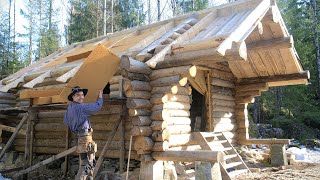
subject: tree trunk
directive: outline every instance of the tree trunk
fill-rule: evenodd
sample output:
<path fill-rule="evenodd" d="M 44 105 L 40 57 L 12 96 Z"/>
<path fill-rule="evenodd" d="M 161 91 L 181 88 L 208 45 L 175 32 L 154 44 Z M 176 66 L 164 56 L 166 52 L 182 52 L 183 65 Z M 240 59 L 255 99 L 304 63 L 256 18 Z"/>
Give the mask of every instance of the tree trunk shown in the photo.
<path fill-rule="evenodd" d="M 106 1 L 108 0 L 104 0 L 103 7 L 103 34 L 105 37 L 106 33 Z M 112 0 L 111 0 L 112 2 L 114 1 Z"/>
<path fill-rule="evenodd" d="M 33 16 L 33 12 L 30 8 L 29 10 L 29 15 L 30 13 L 29 22 L 29 26 L 30 30 L 29 35 L 29 50 L 28 54 L 29 58 L 29 65 L 33 64 L 32 63 L 32 43 L 33 27 L 33 21 L 32 23 Z M 32 0 L 29 0 L 29 4 L 31 5 L 32 4 Z"/>
<path fill-rule="evenodd" d="M 312 3 L 313 13 L 313 21 L 315 34 L 315 38 L 316 54 L 317 65 L 318 75 L 318 87 L 317 94 L 319 98 L 320 96 L 320 51 L 319 47 L 318 30 L 317 15 L 316 0 L 312 0 L 312 1 L 311 5 Z"/>
<path fill-rule="evenodd" d="M 151 22 L 151 2 L 150 1 L 152 0 L 148 0 L 148 24 L 152 23 Z"/>
<path fill-rule="evenodd" d="M 96 37 L 99 37 L 99 0 L 96 0 Z"/>
<path fill-rule="evenodd" d="M 157 0 L 157 6 L 158 14 L 157 18 L 158 16 L 158 20 L 159 22 L 161 17 L 160 6 L 160 0 Z"/>
<path fill-rule="evenodd" d="M 10 50 L 11 38 L 11 8 L 12 0 L 9 0 L 9 20 L 8 25 L 9 23 L 8 30 L 8 42 L 7 47 L 8 45 L 7 50 L 7 56 L 6 65 L 8 68 L 9 64 L 9 58 L 10 60 L 9 54 Z"/>
<path fill-rule="evenodd" d="M 52 28 L 52 0 L 50 0 L 49 9 L 49 30 L 53 29 Z"/>
<path fill-rule="evenodd" d="M 260 123 L 260 97 L 256 97 L 255 100 L 254 105 L 253 109 L 254 107 L 254 122 L 256 123 Z"/>
<path fill-rule="evenodd" d="M 42 55 L 41 56 L 41 52 L 42 44 L 41 43 L 42 33 L 43 35 L 42 30 L 42 0 L 37 1 L 39 2 L 39 14 L 40 12 L 39 17 L 39 27 L 40 35 L 39 40 L 38 44 L 39 42 L 38 56 L 38 60 L 40 60 Z"/>

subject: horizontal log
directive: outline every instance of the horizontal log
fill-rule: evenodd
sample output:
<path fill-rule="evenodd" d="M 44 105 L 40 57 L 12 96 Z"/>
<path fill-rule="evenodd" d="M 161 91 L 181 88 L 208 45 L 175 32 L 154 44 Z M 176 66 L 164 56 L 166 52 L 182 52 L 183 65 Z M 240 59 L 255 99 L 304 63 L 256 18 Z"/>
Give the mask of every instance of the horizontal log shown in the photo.
<path fill-rule="evenodd" d="M 238 92 L 249 91 L 257 90 L 262 91 L 266 91 L 268 90 L 268 86 L 267 83 L 259 83 L 255 84 L 243 85 L 238 85 L 237 84 L 236 89 L 237 94 Z"/>
<path fill-rule="evenodd" d="M 153 131 L 160 131 L 167 128 L 167 122 L 165 121 L 152 121 L 151 125 L 150 126 Z"/>
<path fill-rule="evenodd" d="M 127 98 L 126 106 L 129 108 L 144 109 L 149 109 L 153 106 L 152 105 L 149 100 L 143 99 L 137 99 L 129 98 L 128 100 Z"/>
<path fill-rule="evenodd" d="M 170 86 L 185 86 L 187 84 L 188 80 L 188 78 L 187 77 L 183 77 L 179 75 L 174 75 L 176 76 L 171 76 L 159 78 L 154 80 L 150 81 L 150 85 L 153 87 L 157 87 Z"/>
<path fill-rule="evenodd" d="M 131 135 L 134 136 L 151 136 L 153 131 L 152 130 L 150 127 L 151 126 L 133 126 L 132 130 L 131 131 Z"/>
<path fill-rule="evenodd" d="M 224 156 L 223 158 L 223 153 L 219 151 L 211 151 L 207 150 L 195 151 L 186 151 L 182 150 L 178 151 L 172 151 L 168 150 L 164 152 L 154 152 L 151 154 L 152 156 L 155 160 L 166 161 L 186 162 L 193 162 L 197 161 L 208 162 L 223 162 Z"/>
<path fill-rule="evenodd" d="M 235 113 L 227 112 L 219 112 L 217 111 L 212 114 L 213 118 L 234 118 L 235 117 Z"/>
<path fill-rule="evenodd" d="M 152 151 L 158 152 L 167 151 L 165 150 L 169 149 L 169 145 L 168 141 L 165 141 L 161 142 L 155 142 L 153 147 Z"/>
<path fill-rule="evenodd" d="M 137 151 L 138 154 L 144 154 L 146 152 L 151 151 L 154 145 L 154 143 L 151 138 L 142 136 L 137 136 L 139 137 L 136 137 L 134 144 L 134 150 Z"/>
<path fill-rule="evenodd" d="M 235 108 L 231 107 L 219 106 L 214 106 L 212 110 L 213 110 L 213 114 L 215 112 L 221 112 L 230 113 L 234 113 L 235 112 Z"/>
<path fill-rule="evenodd" d="M 151 115 L 151 111 L 150 110 L 142 109 L 134 109 L 130 108 L 129 111 L 129 116 L 149 116 Z"/>
<path fill-rule="evenodd" d="M 142 81 L 132 80 L 134 81 L 127 80 L 125 81 L 124 82 L 124 89 L 125 91 L 129 90 L 140 91 L 151 91 L 151 87 L 149 83 L 149 82 Z"/>
<path fill-rule="evenodd" d="M 175 125 L 173 126 L 167 126 L 167 128 L 171 135 L 172 134 L 186 134 L 191 132 L 191 126 L 189 125 Z"/>
<path fill-rule="evenodd" d="M 0 92 L 0 99 L 16 99 L 16 96 L 14 94 L 5 92 Z"/>
<path fill-rule="evenodd" d="M 274 49 L 288 49 L 293 47 L 293 37 L 291 36 L 287 36 L 289 37 L 283 37 L 274 39 L 266 40 L 262 40 L 254 42 L 247 44 L 247 47 L 249 51 L 266 51 Z"/>
<path fill-rule="evenodd" d="M 188 95 L 169 94 L 153 94 L 151 99 L 150 100 L 151 103 L 154 104 L 163 104 L 169 102 L 177 102 L 186 103 L 190 103 L 190 96 Z"/>
<path fill-rule="evenodd" d="M 241 96 L 253 96 L 251 97 L 261 96 L 261 92 L 258 90 L 254 90 L 252 91 L 243 91 L 236 93 L 236 96 L 240 97 Z"/>
<path fill-rule="evenodd" d="M 212 78 L 211 83 L 212 85 L 217 86 L 230 88 L 234 88 L 235 86 L 234 82 L 230 81 L 228 81 L 216 78 Z"/>
<path fill-rule="evenodd" d="M 255 99 L 253 96 L 239 96 L 241 97 L 236 97 L 236 103 L 239 104 L 254 103 Z"/>
<path fill-rule="evenodd" d="M 173 102 L 168 102 L 164 104 L 159 104 L 155 105 L 152 107 L 152 111 L 156 111 L 164 109 L 177 110 L 188 110 L 190 109 L 190 105 L 189 103 Z"/>
<path fill-rule="evenodd" d="M 121 58 L 120 67 L 124 68 L 125 69 L 130 72 L 137 73 L 145 74 L 149 74 L 153 71 L 147 66 L 148 65 L 144 63 L 131 58 L 129 56 L 125 55 L 124 54 Z"/>
<path fill-rule="evenodd" d="M 166 86 L 162 87 L 153 87 L 151 92 L 152 96 L 154 94 L 174 94 L 189 95 L 191 93 L 190 89 L 186 88 L 187 87 L 175 86 Z"/>
<path fill-rule="evenodd" d="M 160 131 L 155 131 L 151 134 L 153 135 L 151 136 L 153 141 L 161 142 L 166 140 L 169 141 L 171 135 L 169 131 L 166 129 L 164 129 Z"/>
<path fill-rule="evenodd" d="M 118 91 L 122 88 L 120 88 L 120 84 L 111 84 L 110 87 L 110 91 Z"/>
<path fill-rule="evenodd" d="M 183 77 L 195 77 L 197 72 L 197 68 L 198 67 L 189 65 L 187 66 L 174 67 L 163 69 L 153 70 L 151 74 L 150 75 L 150 80 L 154 80 L 159 78 L 171 76 L 177 75 L 181 75 Z"/>
<path fill-rule="evenodd" d="M 228 72 L 216 69 L 212 69 L 214 70 L 210 71 L 210 75 L 211 77 L 220 79 L 230 81 L 235 81 L 236 78 L 232 72 Z"/>
<path fill-rule="evenodd" d="M 166 119 L 167 124 L 172 126 L 175 125 L 190 125 L 191 123 L 191 119 L 188 117 L 170 117 Z"/>
<path fill-rule="evenodd" d="M 2 131 L 15 132 L 16 131 L 16 127 L 12 127 L 0 124 L 0 131 Z M 22 129 L 18 131 L 18 134 L 26 135 L 26 131 Z M 1 138 L 1 134 L 0 132 L 0 136 Z"/>
<path fill-rule="evenodd" d="M 147 91 L 141 91 L 127 90 L 125 93 L 126 96 L 130 98 L 141 99 L 150 99 L 151 97 L 151 92 Z"/>
<path fill-rule="evenodd" d="M 65 151 L 65 147 L 61 148 L 43 147 L 34 147 L 33 149 L 34 153 L 45 154 L 57 154 L 62 152 Z M 105 158 L 120 158 L 121 153 L 120 152 L 119 150 L 108 150 L 104 155 Z M 24 152 L 25 148 L 25 146 L 15 146 L 14 149 L 19 152 Z M 135 151 L 132 151 L 130 157 L 130 159 L 134 159 L 138 160 L 138 156 L 139 157 Z M 101 150 L 98 150 L 96 154 L 96 157 L 99 157 Z M 128 157 L 128 151 L 125 152 L 125 157 Z M 78 156 L 78 152 L 77 154 L 76 152 L 71 155 Z"/>
<path fill-rule="evenodd" d="M 118 98 L 123 97 L 123 91 L 111 91 L 109 95 L 109 98 L 113 99 L 114 98 Z"/>
<path fill-rule="evenodd" d="M 121 70 L 121 75 L 126 78 L 130 80 L 135 80 L 148 82 L 150 80 L 148 75 L 144 74 L 136 73 L 132 73 L 125 70 L 123 70 L 122 72 Z"/>
<path fill-rule="evenodd" d="M 222 95 L 229 96 L 234 96 L 235 92 L 234 93 L 234 89 L 226 88 L 224 88 L 216 86 L 212 86 L 212 91 L 211 89 L 212 94 Z"/>
<path fill-rule="evenodd" d="M 213 123 L 214 125 L 222 123 L 224 124 L 224 123 L 228 124 L 232 124 L 236 123 L 236 120 L 233 118 L 213 118 Z"/>
<path fill-rule="evenodd" d="M 225 132 L 236 131 L 238 126 L 235 124 L 228 123 L 228 124 L 223 123 L 219 123 L 219 124 L 214 125 L 213 131 L 216 132 Z"/>
<path fill-rule="evenodd" d="M 120 84 L 120 82 L 123 78 L 123 76 L 119 75 L 115 76 L 113 76 L 110 81 L 109 80 L 110 85 L 116 84 Z"/>
<path fill-rule="evenodd" d="M 212 106 L 222 106 L 231 107 L 235 107 L 235 101 L 224 100 L 218 99 L 212 99 Z"/>
<path fill-rule="evenodd" d="M 134 116 L 136 117 L 131 117 L 129 118 L 134 126 L 149 126 L 151 124 L 151 120 L 149 116 Z"/>
<path fill-rule="evenodd" d="M 226 95 L 215 93 L 213 93 L 211 97 L 214 99 L 226 100 L 233 101 L 236 99 L 231 95 L 232 96 Z"/>
<path fill-rule="evenodd" d="M 290 140 L 288 139 L 248 139 L 246 140 L 239 140 L 238 143 L 241 144 L 245 145 L 260 144 L 290 144 Z"/>
<path fill-rule="evenodd" d="M 166 120 L 170 117 L 189 117 L 190 115 L 190 111 L 186 110 L 172 110 L 164 109 L 162 110 L 154 111 L 151 113 L 151 117 L 149 117 L 153 120 Z"/>

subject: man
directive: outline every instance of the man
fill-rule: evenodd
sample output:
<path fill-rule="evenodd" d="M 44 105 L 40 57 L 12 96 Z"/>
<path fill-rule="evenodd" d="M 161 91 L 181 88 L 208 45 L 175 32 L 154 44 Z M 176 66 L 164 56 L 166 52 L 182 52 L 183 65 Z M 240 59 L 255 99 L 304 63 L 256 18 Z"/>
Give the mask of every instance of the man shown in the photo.
<path fill-rule="evenodd" d="M 68 107 L 64 117 L 64 123 L 69 127 L 71 131 L 76 133 L 78 138 L 77 151 L 79 154 L 79 169 L 77 174 L 76 179 L 77 180 L 93 179 L 93 169 L 95 165 L 95 153 L 97 149 L 97 145 L 95 143 L 92 139 L 92 134 L 93 130 L 90 123 L 88 117 L 95 112 L 100 110 L 102 106 L 103 102 L 102 94 L 102 90 L 99 90 L 99 94 L 96 103 L 88 104 L 83 103 L 85 97 L 89 89 L 83 89 L 77 86 L 72 89 L 70 94 L 67 99 L 72 102 Z"/>

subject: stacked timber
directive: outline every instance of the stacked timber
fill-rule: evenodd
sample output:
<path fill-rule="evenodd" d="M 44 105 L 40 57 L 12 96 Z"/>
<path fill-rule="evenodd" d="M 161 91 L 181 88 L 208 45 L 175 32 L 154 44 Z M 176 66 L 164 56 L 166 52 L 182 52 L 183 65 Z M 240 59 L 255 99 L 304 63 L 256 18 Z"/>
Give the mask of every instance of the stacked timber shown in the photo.
<path fill-rule="evenodd" d="M 197 72 L 196 66 L 181 66 L 179 67 L 169 68 L 154 70 L 153 71 L 150 76 L 150 83 L 152 87 L 152 91 L 151 92 L 152 96 L 151 100 L 152 105 L 152 109 L 151 120 L 152 120 L 151 127 L 153 131 L 152 138 L 155 143 L 152 151 L 164 151 L 171 147 L 179 146 L 182 144 L 170 144 L 170 136 L 179 136 L 190 135 L 191 131 L 190 108 L 190 100 L 191 88 L 188 82 L 188 77 L 195 77 Z"/>
<path fill-rule="evenodd" d="M 109 82 L 110 86 L 110 98 L 122 98 L 123 96 L 123 77 L 124 76 L 120 75 L 120 71 L 117 71 L 115 75 L 113 76 Z"/>
<path fill-rule="evenodd" d="M 237 127 L 235 112 L 236 112 L 235 93 L 235 78 L 231 71 L 227 65 L 220 63 L 216 63 L 210 73 L 211 87 L 211 92 L 212 114 L 212 119 L 211 123 L 210 120 L 208 126 L 214 132 L 223 132 L 231 144 L 236 144 L 237 140 L 236 137 L 237 131 L 238 125 Z"/>
<path fill-rule="evenodd" d="M 57 110 L 45 111 L 41 110 L 38 114 L 37 119 L 34 120 L 34 134 L 33 149 L 35 153 L 53 154 L 57 154 L 65 150 L 66 144 L 66 138 L 67 126 L 63 122 L 63 117 L 66 110 Z M 107 103 L 103 105 L 102 109 L 90 117 L 91 124 L 94 130 L 93 135 L 93 139 L 98 145 L 98 152 L 98 157 L 108 139 L 112 135 L 111 133 L 117 123 L 121 117 L 123 111 L 123 105 L 118 103 Z M 111 143 L 105 156 L 109 158 L 119 158 L 121 153 L 119 150 L 121 147 L 121 134 L 119 129 L 115 135 Z M 129 150 L 130 137 L 130 133 L 126 133 L 132 129 L 132 125 L 128 118 L 124 120 L 124 125 L 125 133 L 124 142 L 125 146 L 126 158 Z M 23 152 L 25 147 L 25 135 L 18 135 L 13 144 L 15 150 Z M 76 144 L 76 138 L 74 133 L 72 133 L 70 148 Z M 138 157 L 134 150 L 131 154 L 131 159 L 137 159 Z M 24 125 L 22 129 L 26 129 L 26 125 Z"/>
<path fill-rule="evenodd" d="M 257 83 L 253 84 L 237 84 L 236 89 L 236 94 L 235 98 L 236 106 L 236 113 L 235 111 L 238 129 L 237 131 L 239 144 L 247 139 L 249 139 L 249 134 L 248 127 L 249 129 L 248 111 L 247 109 L 248 103 L 254 103 L 254 98 L 261 95 L 261 91 L 267 91 L 268 89 L 267 83 Z"/>
<path fill-rule="evenodd" d="M 127 98 L 127 107 L 129 110 L 129 119 L 132 123 L 133 126 L 131 130 L 131 134 L 134 138 L 134 148 L 139 155 L 140 153 L 142 160 L 151 160 L 151 156 L 150 154 L 154 145 L 154 143 L 151 137 L 153 131 L 150 126 L 151 122 L 150 117 L 152 104 L 150 103 L 151 93 L 151 88 L 149 80 L 149 74 L 151 73 L 151 69 L 144 63 L 136 60 L 124 55 L 121 57 L 121 61 L 120 65 L 122 69 L 122 74 L 125 78 L 123 87 Z"/>
<path fill-rule="evenodd" d="M 8 93 L 0 92 L 0 109 L 14 107 L 16 103 L 16 99 L 14 98 L 16 98 L 14 94 Z"/>

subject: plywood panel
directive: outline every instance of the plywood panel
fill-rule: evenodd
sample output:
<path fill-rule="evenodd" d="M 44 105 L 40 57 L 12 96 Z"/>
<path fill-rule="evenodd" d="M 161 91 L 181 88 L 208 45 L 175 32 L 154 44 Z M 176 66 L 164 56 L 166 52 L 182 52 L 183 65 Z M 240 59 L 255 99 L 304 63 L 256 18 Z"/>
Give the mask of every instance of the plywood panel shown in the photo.
<path fill-rule="evenodd" d="M 88 88 L 89 90 L 84 102 L 95 102 L 97 98 L 98 94 L 98 90 L 103 89 L 110 80 L 118 68 L 120 63 L 120 59 L 110 51 L 106 47 L 102 45 L 97 45 L 97 46 L 83 64 L 75 75 L 69 82 L 60 95 L 62 99 L 63 97 L 67 101 L 67 97 L 71 91 L 71 88 L 75 86 L 79 86 L 83 88 Z"/>

